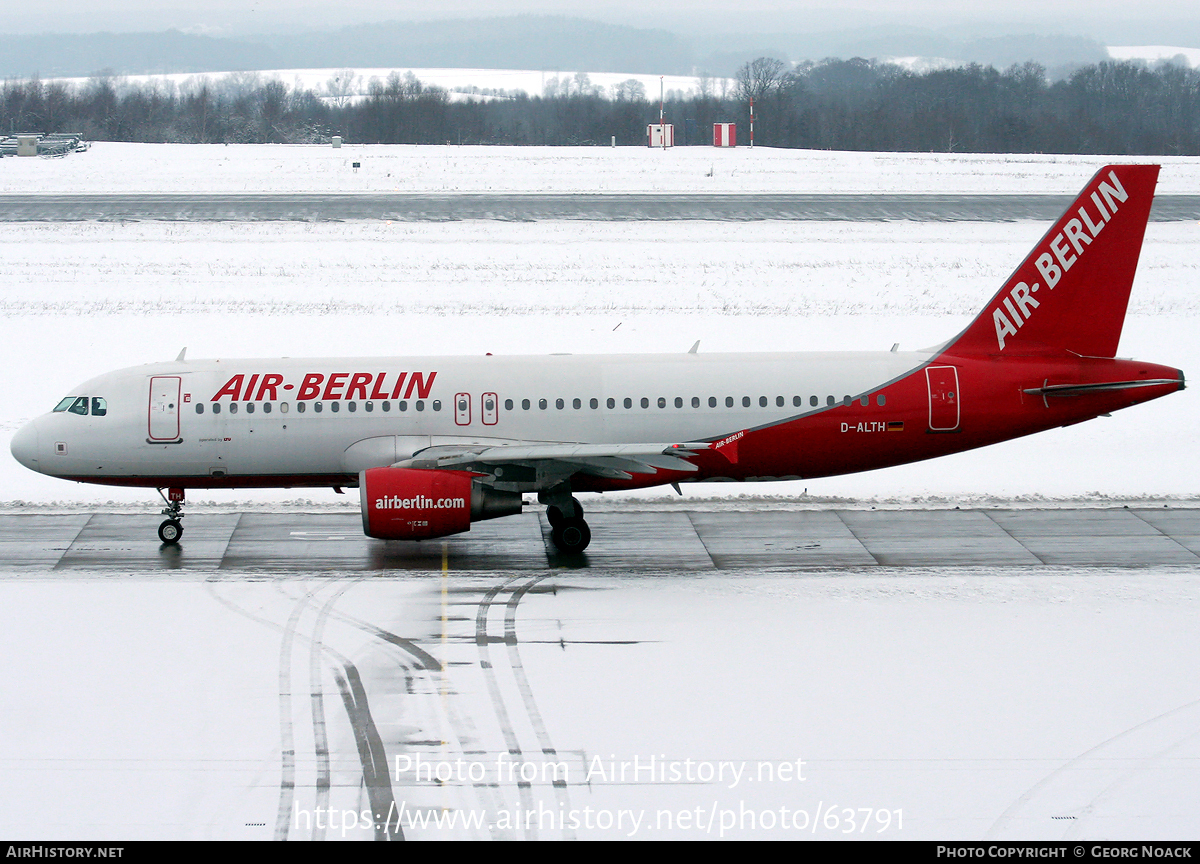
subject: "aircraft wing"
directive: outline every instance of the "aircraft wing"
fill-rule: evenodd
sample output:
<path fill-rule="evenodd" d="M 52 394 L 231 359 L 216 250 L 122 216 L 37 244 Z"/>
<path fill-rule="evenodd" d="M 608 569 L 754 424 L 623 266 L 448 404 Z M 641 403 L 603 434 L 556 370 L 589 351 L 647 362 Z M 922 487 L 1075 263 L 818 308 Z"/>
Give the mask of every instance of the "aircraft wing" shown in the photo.
<path fill-rule="evenodd" d="M 691 453 L 712 449 L 714 445 L 708 442 L 668 442 L 662 443 L 609 444 L 545 443 L 472 447 L 460 445 L 432 446 L 415 454 L 412 458 L 396 463 L 396 467 L 451 470 L 475 470 L 513 465 L 529 466 L 554 473 L 584 473 L 602 477 L 628 479 L 635 474 L 652 474 L 659 470 L 693 472 L 699 469 L 686 459 Z"/>

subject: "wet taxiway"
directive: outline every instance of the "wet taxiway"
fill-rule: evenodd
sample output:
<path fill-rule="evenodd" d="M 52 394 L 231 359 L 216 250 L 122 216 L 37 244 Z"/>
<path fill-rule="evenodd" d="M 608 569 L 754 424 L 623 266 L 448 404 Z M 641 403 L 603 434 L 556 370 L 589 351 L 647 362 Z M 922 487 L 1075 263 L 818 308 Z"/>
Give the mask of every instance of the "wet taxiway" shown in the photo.
<path fill-rule="evenodd" d="M 563 568 L 618 572 L 686 572 L 712 570 L 806 570 L 890 567 L 977 567 L 1002 566 L 1140 567 L 1200 564 L 1200 509 L 1173 508 L 1057 509 L 707 511 L 677 510 L 590 513 L 593 543 L 583 556 L 556 555 L 544 517 L 538 511 L 475 525 L 469 533 L 423 543 L 374 540 L 364 536 L 357 513 L 192 513 L 186 518 L 184 540 L 176 547 L 161 545 L 154 534 L 159 518 L 151 514 L 12 514 L 0 516 L 0 568 L 52 570 L 247 570 L 277 572 L 422 570 L 525 571 Z"/>
<path fill-rule="evenodd" d="M 695 220 L 722 221 L 791 220 L 806 221 L 999 221 L 1056 219 L 1074 199 L 1070 195 L 938 194 L 558 194 L 490 193 L 483 194 L 371 193 L 349 194 L 309 193 L 249 194 L 204 193 L 196 194 L 0 194 L 0 222 L 105 220 L 228 221 L 335 221 L 361 219 L 439 222 L 465 220 L 534 221 L 557 220 L 625 221 Z M 1151 221 L 1188 221 L 1200 219 L 1200 195 L 1166 195 L 1154 198 Z"/>

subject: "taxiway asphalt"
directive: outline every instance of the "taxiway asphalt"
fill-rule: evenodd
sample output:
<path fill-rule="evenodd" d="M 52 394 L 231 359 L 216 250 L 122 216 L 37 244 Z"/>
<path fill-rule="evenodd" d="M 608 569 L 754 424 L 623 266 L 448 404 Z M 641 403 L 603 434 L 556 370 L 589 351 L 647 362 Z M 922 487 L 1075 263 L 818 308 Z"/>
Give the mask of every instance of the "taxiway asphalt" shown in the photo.
<path fill-rule="evenodd" d="M 604 511 L 588 514 L 594 540 L 584 555 L 559 556 L 549 540 L 549 526 L 539 511 L 473 525 L 469 533 L 422 542 L 380 541 L 363 536 L 360 516 L 352 513 L 190 513 L 186 519 L 184 539 L 176 546 L 161 545 L 154 533 L 160 518 L 152 514 L 0 514 L 0 568 L 7 570 L 185 571 L 245 570 L 293 574 L 321 572 L 453 570 L 526 572 L 559 569 L 585 569 L 603 572 L 688 572 L 721 570 L 796 571 L 920 567 L 984 567 L 1001 566 L 1140 567 L 1200 564 L 1200 509 L 1166 508 L 1096 509 L 994 509 L 725 511 L 673 510 L 642 512 Z"/>

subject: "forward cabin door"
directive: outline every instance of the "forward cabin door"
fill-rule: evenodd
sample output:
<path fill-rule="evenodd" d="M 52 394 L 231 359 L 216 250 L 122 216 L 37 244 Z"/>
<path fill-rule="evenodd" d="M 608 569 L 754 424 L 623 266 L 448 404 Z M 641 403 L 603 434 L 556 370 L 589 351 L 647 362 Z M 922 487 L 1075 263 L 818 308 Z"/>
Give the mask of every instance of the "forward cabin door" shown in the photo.
<path fill-rule="evenodd" d="M 931 366 L 926 368 L 929 400 L 929 430 L 937 432 L 949 432 L 958 430 L 960 419 L 960 397 L 956 366 Z"/>
<path fill-rule="evenodd" d="M 155 376 L 150 379 L 148 414 L 148 437 L 151 442 L 166 442 L 175 441 L 180 438 L 180 406 L 181 378 L 177 376 Z"/>

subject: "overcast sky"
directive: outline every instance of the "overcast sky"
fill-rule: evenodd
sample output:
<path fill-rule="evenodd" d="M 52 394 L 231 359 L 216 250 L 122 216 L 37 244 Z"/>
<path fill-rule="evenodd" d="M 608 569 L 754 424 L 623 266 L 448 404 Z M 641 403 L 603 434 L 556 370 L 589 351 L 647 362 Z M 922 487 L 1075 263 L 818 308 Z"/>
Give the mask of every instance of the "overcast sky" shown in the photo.
<path fill-rule="evenodd" d="M 0 33 L 157 31 L 169 28 L 227 36 L 311 29 L 329 30 L 348 25 L 390 20 L 495 16 L 525 13 L 569 15 L 641 27 L 658 27 L 689 35 L 719 32 L 812 32 L 880 26 L 911 26 L 942 29 L 961 37 L 1035 33 L 1086 36 L 1111 44 L 1138 43 L 1178 44 L 1180 36 L 1200 30 L 1200 4 L 1193 0 L 1157 0 L 1152 4 L 1131 4 L 1126 0 L 1093 0 L 1085 3 L 1062 0 L 999 0 L 976 11 L 957 0 L 839 0 L 835 9 L 830 0 L 659 0 L 600 0 L 587 6 L 555 0 L 440 0 L 345 0 L 339 3 L 313 0 L 175 0 L 167 5 L 158 0 L 62 0 L 56 3 L 6 4 L 0 15 Z"/>

